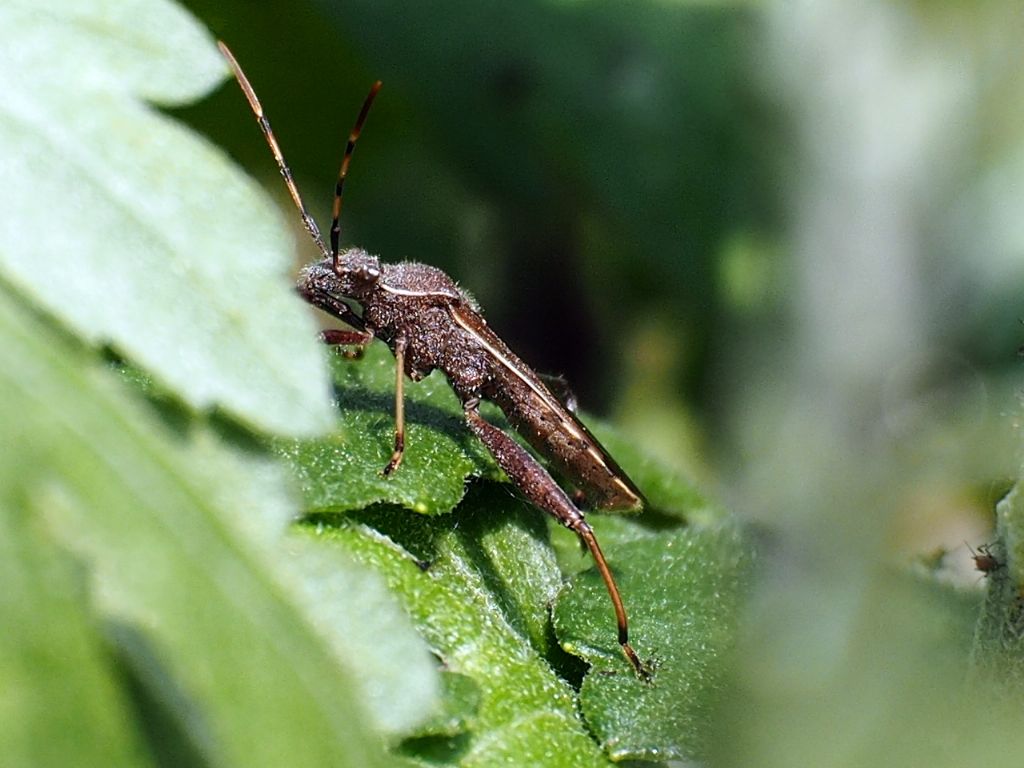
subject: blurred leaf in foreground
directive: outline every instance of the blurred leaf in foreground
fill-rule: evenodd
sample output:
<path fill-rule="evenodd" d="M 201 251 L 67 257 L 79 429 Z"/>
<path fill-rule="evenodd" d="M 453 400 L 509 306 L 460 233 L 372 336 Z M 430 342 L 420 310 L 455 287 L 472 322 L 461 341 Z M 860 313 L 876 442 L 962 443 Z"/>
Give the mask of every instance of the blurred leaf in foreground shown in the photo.
<path fill-rule="evenodd" d="M 66 553 L 61 552 L 20 506 L 7 476 L 0 476 L 0 609 L 0 680 L 4 681 L 0 702 L 0 753 L 6 766 L 115 765 L 124 767 L 151 764 L 143 756 L 139 735 L 130 727 L 130 709 L 92 620 L 82 606 L 83 584 Z M 0 468 L 0 474 L 11 467 L 6 461 Z"/>
<path fill-rule="evenodd" d="M 250 424 L 291 435 L 317 434 L 331 423 L 325 370 L 311 321 L 290 287 L 290 240 L 268 200 L 218 150 L 140 100 L 171 106 L 199 98 L 220 82 L 227 70 L 205 32 L 178 7 L 160 0 L 8 1 L 0 5 L 0 173 L 8 181 L 0 190 L 0 275 L 92 343 L 110 343 L 195 407 L 222 406 Z M 239 96 L 238 120 L 251 119 Z"/>
<path fill-rule="evenodd" d="M 3 481 L 5 530 L 27 514 L 32 523 L 83 560 L 96 605 L 103 610 L 109 634 L 140 685 L 167 713 L 194 748 L 210 763 L 245 765 L 380 765 L 382 757 L 354 670 L 331 651 L 324 633 L 344 630 L 321 621 L 315 631 L 307 619 L 313 615 L 294 588 L 299 574 L 278 568 L 281 536 L 292 514 L 278 468 L 265 461 L 229 454 L 202 433 L 186 441 L 176 440 L 145 410 L 128 402 L 128 391 L 75 347 L 42 326 L 4 293 L 0 293 L 0 418 L 10 450 L 0 453 L 0 477 Z M 27 728 L 35 738 L 49 738 L 29 721 L 41 711 L 67 711 L 66 690 L 51 679 L 61 667 L 39 665 L 40 679 L 28 681 L 35 696 L 60 690 L 61 701 L 44 708 L 5 689 L 3 728 Z M 50 606 L 47 583 L 22 578 L 4 582 L 31 591 L 5 602 L 1 625 L 10 626 L 27 600 Z M 21 654 L 44 653 L 46 646 L 22 631 Z M 92 703 L 114 708 L 120 705 L 99 687 L 92 693 Z M 121 715 L 90 712 L 98 728 Z M 372 623 L 373 610 L 363 604 L 352 611 Z M 425 691 L 408 689 L 401 694 L 418 699 Z M 420 720 L 431 702 L 421 698 Z M 66 734 L 57 734 L 53 743 L 67 743 Z M 394 622 L 380 630 L 398 634 Z M 72 753 L 64 763 L 81 764 Z"/>

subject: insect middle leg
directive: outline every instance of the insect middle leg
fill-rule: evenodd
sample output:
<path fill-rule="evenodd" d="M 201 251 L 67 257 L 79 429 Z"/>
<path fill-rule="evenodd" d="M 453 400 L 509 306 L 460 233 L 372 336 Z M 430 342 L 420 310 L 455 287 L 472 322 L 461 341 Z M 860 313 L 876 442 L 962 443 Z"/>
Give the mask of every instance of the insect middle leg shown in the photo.
<path fill-rule="evenodd" d="M 341 348 L 341 354 L 348 359 L 358 359 L 362 357 L 366 346 L 374 339 L 373 334 L 367 331 L 357 331 L 338 329 L 327 329 L 320 332 L 320 338 L 323 343 Z"/>
<path fill-rule="evenodd" d="M 567 495 L 537 460 L 504 432 L 483 419 L 478 410 L 479 400 L 469 399 L 463 403 L 465 417 L 471 430 L 484 443 L 499 465 L 529 501 L 555 517 L 558 521 L 578 535 L 593 557 L 613 604 L 618 628 L 618 640 L 623 652 L 639 677 L 649 680 L 650 674 L 630 644 L 628 634 L 628 621 L 618 588 L 591 526 L 586 521 L 582 512 L 574 506 Z"/>
<path fill-rule="evenodd" d="M 394 344 L 394 352 L 396 363 L 395 437 L 393 453 L 388 463 L 381 473 L 387 478 L 399 465 L 404 455 L 405 439 L 404 400 L 405 355 L 408 344 L 406 337 L 398 337 Z"/>
<path fill-rule="evenodd" d="M 333 296 L 306 285 L 300 285 L 297 290 L 303 298 L 313 305 L 342 320 L 354 330 L 342 329 L 330 329 L 320 332 L 320 338 L 325 344 L 342 347 L 352 346 L 353 350 L 344 350 L 342 354 L 351 359 L 361 357 L 365 346 L 373 340 L 374 336 L 372 332 L 366 329 L 362 318 L 346 303 Z"/>

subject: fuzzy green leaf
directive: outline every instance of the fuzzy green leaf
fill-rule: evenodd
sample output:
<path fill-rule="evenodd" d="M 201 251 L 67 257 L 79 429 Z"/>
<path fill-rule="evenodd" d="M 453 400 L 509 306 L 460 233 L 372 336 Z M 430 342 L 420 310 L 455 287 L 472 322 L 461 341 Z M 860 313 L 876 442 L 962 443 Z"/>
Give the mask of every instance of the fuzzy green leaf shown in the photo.
<path fill-rule="evenodd" d="M 381 574 L 401 600 L 421 632 L 450 670 L 472 677 L 481 689 L 480 706 L 469 731 L 462 737 L 415 743 L 420 754 L 432 750 L 434 762 L 464 766 L 520 765 L 569 766 L 608 765 L 607 759 L 591 738 L 577 710 L 573 689 L 555 673 L 550 663 L 564 663 L 556 648 L 537 634 L 546 623 L 547 605 L 559 588 L 560 579 L 540 512 L 517 501 L 499 485 L 477 486 L 451 516 L 426 517 L 393 507 L 381 507 L 345 517 L 320 517 L 317 529 L 325 546 L 340 547 Z M 604 628 L 612 639 L 615 627 L 609 620 Z"/>
<path fill-rule="evenodd" d="M 504 477 L 483 445 L 471 435 L 465 423 L 460 403 L 439 370 L 420 382 L 405 382 L 406 424 L 406 449 L 400 468 L 387 478 L 380 473 L 392 455 L 394 430 L 395 360 L 382 342 L 368 346 L 362 359 L 352 360 L 333 354 L 331 364 L 339 415 L 334 432 L 325 438 L 278 442 L 279 454 L 293 466 L 309 512 L 357 510 L 376 503 L 397 504 L 423 514 L 440 514 L 452 510 L 463 497 L 467 478 L 498 479 Z M 648 496 L 653 510 L 674 525 L 680 517 L 720 518 L 698 491 L 605 427 L 586 420 Z M 489 421 L 508 428 L 504 416 L 490 404 L 482 404 Z"/>
<path fill-rule="evenodd" d="M 748 552 L 733 527 L 679 531 L 679 518 L 721 518 L 691 486 L 675 478 L 604 429 L 602 436 L 629 468 L 647 481 L 655 511 L 639 519 L 597 516 L 591 518 L 618 573 L 640 649 L 649 651 L 659 666 L 654 686 L 643 685 L 628 669 L 616 641 L 614 620 L 604 587 L 572 533 L 553 525 L 554 550 L 544 528 L 545 513 L 516 501 L 498 486 L 484 486 L 460 501 L 466 477 L 496 475 L 492 461 L 465 429 L 457 400 L 440 375 L 407 387 L 407 433 L 405 461 L 389 479 L 379 475 L 392 450 L 395 362 L 385 346 L 371 345 L 362 361 L 337 358 L 333 364 L 340 411 L 338 430 L 331 438 L 282 444 L 281 452 L 294 466 L 318 531 L 382 573 L 449 668 L 471 676 L 481 688 L 481 710 L 462 733 L 429 734 L 404 743 L 403 755 L 467 766 L 478 758 L 488 762 L 525 748 L 505 731 L 506 718 L 540 722 L 567 714 L 540 705 L 543 698 L 519 700 L 513 713 L 494 714 L 495 702 L 516 702 L 511 680 L 522 686 L 521 670 L 503 680 L 500 671 L 505 659 L 526 654 L 548 664 L 549 683 L 579 676 L 579 662 L 561 651 L 553 636 L 548 609 L 562 585 L 563 574 L 585 571 L 583 584 L 560 599 L 558 633 L 564 648 L 585 658 L 601 671 L 585 679 L 580 700 L 586 722 L 564 721 L 598 739 L 614 759 L 662 759 L 700 754 L 718 688 L 723 656 L 730 646 Z M 384 504 L 398 504 L 418 512 L 443 513 L 459 502 L 455 515 L 428 520 Z M 480 646 L 482 627 L 497 623 L 509 631 Z M 478 599 L 471 602 L 457 582 L 469 579 Z M 460 646 L 471 646 L 477 658 L 459 657 Z"/>
<path fill-rule="evenodd" d="M 989 552 L 994 558 L 997 566 L 986 574 L 988 585 L 974 640 L 974 649 L 972 657 L 975 684 L 1000 696 L 1009 696 L 1016 705 L 1024 698 L 1024 596 L 1021 586 L 1024 582 L 1024 496 L 1020 479 L 1017 484 L 997 505 L 997 541 L 990 545 Z"/>
<path fill-rule="evenodd" d="M 112 345 L 197 409 L 220 405 L 247 423 L 293 436 L 320 433 L 331 423 L 323 360 L 315 342 L 315 328 L 291 288 L 289 269 L 292 244 L 274 209 L 251 181 L 238 172 L 221 152 L 141 100 L 173 106 L 207 94 L 227 73 L 209 36 L 178 7 L 162 0 L 90 0 L 75 2 L 14 0 L 0 4 L 0 174 L 9 181 L 0 190 L 0 275 L 91 343 Z M 240 95 L 237 120 L 252 120 Z"/>
<path fill-rule="evenodd" d="M 422 513 L 435 514 L 450 511 L 464 495 L 467 476 L 498 477 L 498 472 L 483 446 L 467 430 L 458 401 L 440 372 L 405 387 L 406 409 L 406 450 L 401 466 L 388 478 L 381 472 L 392 454 L 394 433 L 395 361 L 384 343 L 370 344 L 361 360 L 349 360 L 334 354 L 332 368 L 340 414 L 335 430 L 328 438 L 279 443 L 281 455 L 293 465 L 309 511 L 339 511 L 359 509 L 377 502 L 395 503 Z"/>

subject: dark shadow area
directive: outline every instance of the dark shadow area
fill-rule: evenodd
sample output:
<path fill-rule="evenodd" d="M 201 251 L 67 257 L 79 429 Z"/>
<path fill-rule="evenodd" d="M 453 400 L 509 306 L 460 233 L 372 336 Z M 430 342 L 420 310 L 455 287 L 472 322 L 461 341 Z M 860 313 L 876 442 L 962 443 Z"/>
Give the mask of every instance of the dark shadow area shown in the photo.
<path fill-rule="evenodd" d="M 304 517 L 301 524 L 322 525 L 326 527 L 341 527 L 354 523 L 363 524 L 386 536 L 407 551 L 421 569 L 427 570 L 437 557 L 435 538 L 440 531 L 448 530 L 452 524 L 452 515 L 429 516 L 417 513 L 396 505 L 376 504 L 361 510 L 342 512 L 318 512 Z"/>
<path fill-rule="evenodd" d="M 419 763 L 434 764 L 441 766 L 457 765 L 460 759 L 468 752 L 472 744 L 472 737 L 467 732 L 453 736 L 425 736 L 403 740 L 396 751 L 400 754 L 413 758 Z"/>

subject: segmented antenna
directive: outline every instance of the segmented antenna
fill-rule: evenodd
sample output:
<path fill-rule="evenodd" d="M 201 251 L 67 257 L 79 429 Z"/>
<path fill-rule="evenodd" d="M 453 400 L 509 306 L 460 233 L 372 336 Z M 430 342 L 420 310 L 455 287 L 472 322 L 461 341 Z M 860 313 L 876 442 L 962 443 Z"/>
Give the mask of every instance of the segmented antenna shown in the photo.
<path fill-rule="evenodd" d="M 230 66 L 236 79 L 246 97 L 277 163 L 281 174 L 294 203 L 301 215 L 304 226 L 319 248 L 325 258 L 330 257 L 331 253 L 325 245 L 316 222 L 306 209 L 293 178 L 292 172 L 287 164 L 270 125 L 269 121 L 264 114 L 262 106 L 246 76 L 229 48 L 222 42 L 218 40 L 218 47 Z M 335 248 L 334 257 L 336 263 L 337 249 Z"/>
<path fill-rule="evenodd" d="M 355 123 L 350 133 L 336 183 L 335 192 L 332 208 L 332 222 L 330 230 L 331 253 L 335 270 L 337 270 L 340 236 L 340 224 L 339 224 L 344 184 L 355 145 L 360 135 L 362 128 L 374 99 L 382 86 L 382 82 L 378 80 L 372 86 L 364 101 Z"/>
<path fill-rule="evenodd" d="M 317 224 L 306 208 L 268 120 L 264 113 L 262 106 L 243 70 L 230 50 L 222 41 L 218 41 L 218 47 L 230 66 L 234 75 L 247 99 L 275 159 L 293 201 L 300 213 L 304 226 L 325 258 L 330 258 L 336 272 L 338 268 L 340 233 L 340 216 L 344 184 L 353 152 L 373 101 L 382 86 L 379 80 L 374 83 L 364 101 L 354 126 L 350 132 L 335 188 L 330 233 L 331 249 L 326 247 Z"/>

